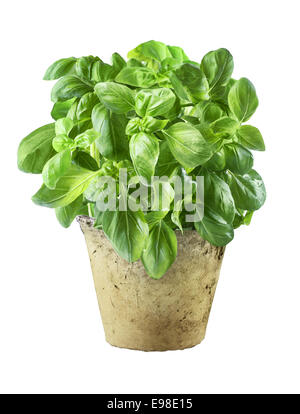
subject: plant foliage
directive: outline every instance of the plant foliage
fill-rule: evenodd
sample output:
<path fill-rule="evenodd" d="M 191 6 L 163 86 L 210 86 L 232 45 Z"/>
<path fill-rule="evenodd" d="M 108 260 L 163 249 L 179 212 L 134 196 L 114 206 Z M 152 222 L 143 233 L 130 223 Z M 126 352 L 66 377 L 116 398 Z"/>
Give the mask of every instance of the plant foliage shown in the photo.
<path fill-rule="evenodd" d="M 67 228 L 78 214 L 88 214 L 95 218 L 95 226 L 102 229 L 119 255 L 130 262 L 141 259 L 148 274 L 155 279 L 162 277 L 175 260 L 177 252 L 176 230 L 186 231 L 194 228 L 204 239 L 217 246 L 227 245 L 233 238 L 235 229 L 244 224 L 249 224 L 254 211 L 265 203 L 266 193 L 262 178 L 253 168 L 253 151 L 265 151 L 265 146 L 260 130 L 247 123 L 257 109 L 258 100 L 254 86 L 247 78 L 232 79 L 233 59 L 229 51 L 223 48 L 207 53 L 200 62 L 191 61 L 180 47 L 168 46 L 158 41 L 148 41 L 129 51 L 127 62 L 117 53 L 113 54 L 111 64 L 105 63 L 98 57 L 90 56 L 59 59 L 48 68 L 44 76 L 44 80 L 57 80 L 50 93 L 53 104 L 51 115 L 55 121 L 35 130 L 21 141 L 18 151 L 18 168 L 27 173 L 42 174 L 43 184 L 33 197 L 33 201 L 39 205 L 54 208 L 59 222 Z M 123 211 L 119 196 L 114 211 L 99 209 L 109 188 L 100 179 L 105 176 L 114 177 L 119 188 L 119 170 L 126 167 L 130 177 L 141 176 L 140 187 L 150 188 L 152 176 L 166 176 L 161 190 L 170 202 L 168 208 L 162 207 L 159 192 L 154 192 L 154 208 L 147 197 L 140 197 L 144 207 Z M 186 220 L 185 200 L 175 201 L 172 179 L 174 175 L 193 181 L 199 175 L 204 176 L 204 218 L 192 224 Z M 126 203 L 131 201 L 134 187 L 127 189 L 117 188 Z"/>

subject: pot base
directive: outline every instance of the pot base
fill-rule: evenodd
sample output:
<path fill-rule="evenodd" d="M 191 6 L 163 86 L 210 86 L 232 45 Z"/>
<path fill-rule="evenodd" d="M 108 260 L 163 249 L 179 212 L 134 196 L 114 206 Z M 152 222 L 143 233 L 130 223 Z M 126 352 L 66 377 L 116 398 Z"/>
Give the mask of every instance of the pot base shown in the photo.
<path fill-rule="evenodd" d="M 133 351 L 152 352 L 163 352 L 170 351 L 183 350 L 193 348 L 201 343 L 204 338 L 199 342 L 195 344 L 189 346 L 185 346 L 181 348 L 176 347 L 174 348 L 162 348 L 156 347 L 152 349 L 148 348 L 137 348 L 125 346 L 116 345 L 108 341 L 106 337 L 106 342 L 110 345 L 116 348 L 123 349 L 125 349 Z"/>
<path fill-rule="evenodd" d="M 179 350 L 192 347 L 200 343 L 204 339 L 208 319 L 218 279 L 225 248 L 213 246 L 201 238 L 199 234 L 195 231 L 176 232 L 178 243 L 178 254 L 176 260 L 164 276 L 159 280 L 151 279 L 146 273 L 140 260 L 130 264 L 116 254 L 102 230 L 93 228 L 93 219 L 80 215 L 77 219 L 85 236 L 89 254 L 99 306 L 107 342 L 116 347 L 138 350 L 149 351 Z"/>

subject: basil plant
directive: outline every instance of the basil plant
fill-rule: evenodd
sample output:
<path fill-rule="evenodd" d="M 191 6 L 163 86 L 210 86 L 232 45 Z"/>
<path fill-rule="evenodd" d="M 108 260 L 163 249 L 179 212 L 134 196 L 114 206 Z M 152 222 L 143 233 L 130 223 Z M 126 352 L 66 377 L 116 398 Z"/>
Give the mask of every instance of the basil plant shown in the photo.
<path fill-rule="evenodd" d="M 103 230 L 118 254 L 129 262 L 141 260 L 149 276 L 156 279 L 162 277 L 174 261 L 177 254 L 176 231 L 196 230 L 202 238 L 217 246 L 224 246 L 234 238 L 234 229 L 250 223 L 253 213 L 263 205 L 266 195 L 262 178 L 253 168 L 253 151 L 262 151 L 266 148 L 260 131 L 248 122 L 258 107 L 258 100 L 254 86 L 247 78 L 232 79 L 233 59 L 229 51 L 223 48 L 207 53 L 199 63 L 191 60 L 180 47 L 168 46 L 158 41 L 148 41 L 129 51 L 127 62 L 117 52 L 112 55 L 111 64 L 105 63 L 98 57 L 88 56 L 78 58 L 72 57 L 58 60 L 47 69 L 44 80 L 57 80 L 51 92 L 53 122 L 36 129 L 21 141 L 18 151 L 18 168 L 24 172 L 42 175 L 43 183 L 32 199 L 38 205 L 53 208 L 61 225 L 67 228 L 78 214 L 94 217 L 94 226 Z M 203 190 L 202 213 L 201 218 L 192 222 L 186 218 L 190 212 L 186 206 L 194 202 L 199 184 L 197 177 L 202 177 Z M 178 177 L 183 186 L 188 183 L 191 191 L 180 198 L 176 194 L 173 177 Z M 120 176 L 124 170 L 130 183 L 126 186 Z M 164 177 L 158 188 L 153 181 L 154 177 Z"/>

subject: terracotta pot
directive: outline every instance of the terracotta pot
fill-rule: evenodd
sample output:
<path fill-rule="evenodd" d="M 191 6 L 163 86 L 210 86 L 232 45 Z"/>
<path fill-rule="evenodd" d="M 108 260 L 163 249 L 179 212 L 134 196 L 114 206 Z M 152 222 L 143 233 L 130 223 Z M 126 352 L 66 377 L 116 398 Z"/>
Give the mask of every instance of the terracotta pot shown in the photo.
<path fill-rule="evenodd" d="M 78 215 L 77 219 L 85 236 L 101 315 L 107 342 L 117 347 L 148 351 L 178 350 L 195 346 L 203 340 L 218 279 L 225 248 L 212 246 L 209 242 L 202 239 L 196 231 L 176 232 L 178 243 L 178 255 L 174 263 L 163 277 L 159 280 L 151 279 L 146 273 L 140 260 L 130 264 L 116 254 L 111 244 L 106 238 L 103 231 L 94 228 L 92 218 Z"/>

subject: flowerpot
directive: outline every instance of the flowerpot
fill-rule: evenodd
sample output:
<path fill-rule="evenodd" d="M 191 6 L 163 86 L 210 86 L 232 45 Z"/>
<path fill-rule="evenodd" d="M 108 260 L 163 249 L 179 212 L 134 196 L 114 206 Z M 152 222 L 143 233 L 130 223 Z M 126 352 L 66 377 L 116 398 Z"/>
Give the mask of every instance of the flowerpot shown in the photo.
<path fill-rule="evenodd" d="M 140 260 L 130 264 L 116 254 L 110 242 L 106 238 L 103 231 L 93 227 L 93 219 L 85 216 L 78 216 L 77 219 L 85 236 L 101 315 L 107 342 L 117 347 L 147 351 L 159 351 L 184 349 L 197 345 L 203 340 L 218 279 L 225 248 L 212 246 L 209 242 L 202 239 L 196 231 L 176 232 L 178 243 L 178 254 L 176 260 L 163 277 L 158 280 L 151 279 L 146 273 Z"/>

